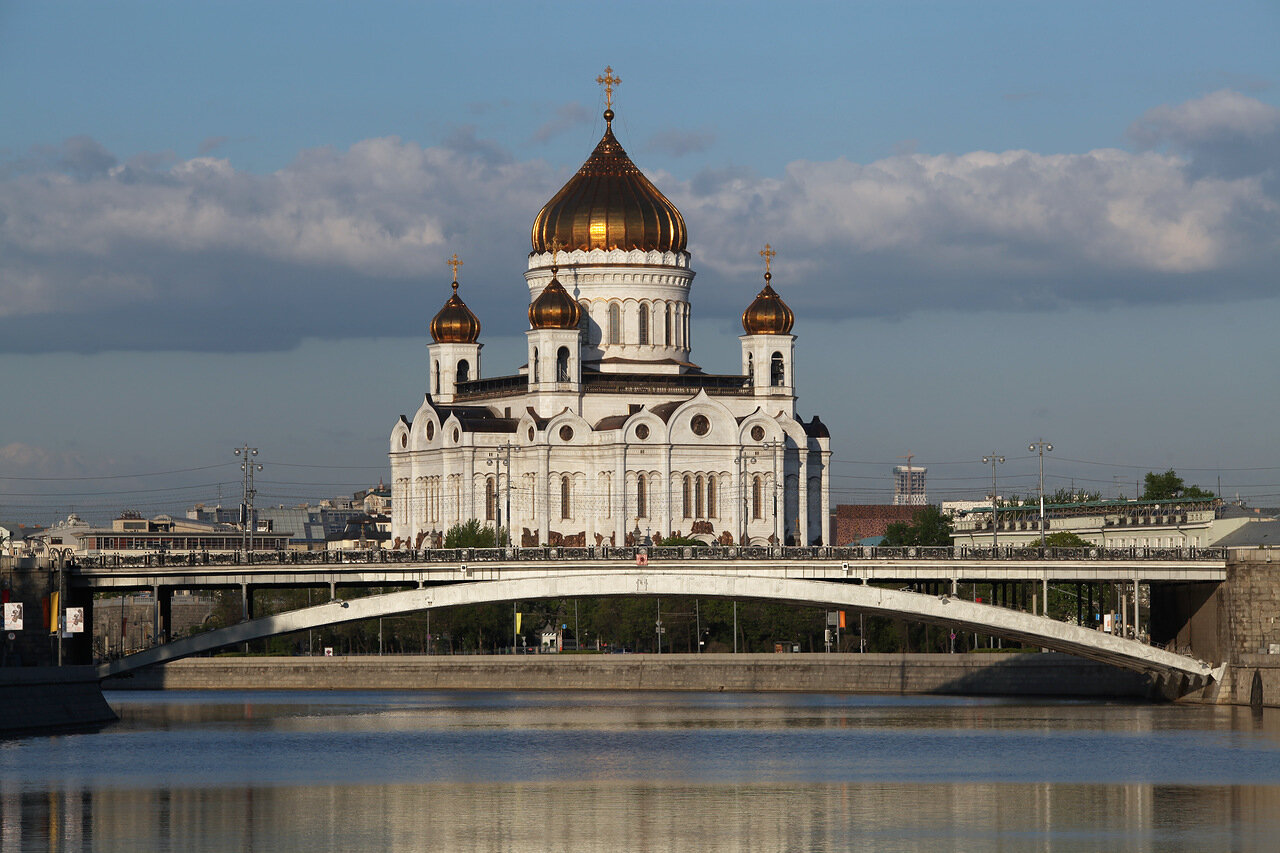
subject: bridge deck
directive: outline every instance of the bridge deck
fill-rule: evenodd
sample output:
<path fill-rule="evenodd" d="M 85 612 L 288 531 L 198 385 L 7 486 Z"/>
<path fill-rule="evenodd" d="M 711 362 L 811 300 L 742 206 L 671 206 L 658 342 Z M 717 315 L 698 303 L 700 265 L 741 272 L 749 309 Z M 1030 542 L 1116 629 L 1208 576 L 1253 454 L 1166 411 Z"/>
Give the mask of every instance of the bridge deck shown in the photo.
<path fill-rule="evenodd" d="M 1220 582 L 1226 579 L 1225 559 L 1181 560 L 1012 560 L 887 558 L 870 560 L 809 559 L 651 559 L 644 570 L 654 573 L 708 573 L 729 576 L 753 576 L 863 582 L 1042 582 L 1117 583 Z M 313 564 L 272 561 L 248 564 L 82 565 L 71 571 L 70 582 L 75 586 L 105 591 L 146 588 L 157 586 L 200 589 L 244 584 L 257 586 L 354 585 L 370 586 L 429 585 L 470 580 L 496 580 L 635 570 L 635 559 L 594 559 L 551 561 L 510 560 L 434 562 L 383 562 L 375 560 Z"/>

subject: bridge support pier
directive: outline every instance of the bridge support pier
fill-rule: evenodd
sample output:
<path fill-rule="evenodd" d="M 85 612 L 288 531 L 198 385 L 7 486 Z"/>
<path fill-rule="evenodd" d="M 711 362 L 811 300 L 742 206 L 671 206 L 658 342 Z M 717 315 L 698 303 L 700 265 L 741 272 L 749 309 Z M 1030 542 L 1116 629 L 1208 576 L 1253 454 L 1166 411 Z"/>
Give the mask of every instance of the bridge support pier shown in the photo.
<path fill-rule="evenodd" d="M 245 583 L 241 583 L 242 603 L 242 616 L 244 621 L 248 621 L 254 618 L 253 595 L 255 589 L 252 585 Z"/>

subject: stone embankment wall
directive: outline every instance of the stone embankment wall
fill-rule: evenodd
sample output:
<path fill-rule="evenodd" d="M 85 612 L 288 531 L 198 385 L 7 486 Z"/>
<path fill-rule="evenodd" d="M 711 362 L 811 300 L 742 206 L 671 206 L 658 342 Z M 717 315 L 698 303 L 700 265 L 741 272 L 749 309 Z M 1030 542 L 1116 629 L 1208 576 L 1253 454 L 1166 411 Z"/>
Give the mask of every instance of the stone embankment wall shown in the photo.
<path fill-rule="evenodd" d="M 995 655 L 845 654 L 434 656 L 246 658 L 228 657 L 186 659 L 103 682 L 106 689 L 477 689 L 770 691 L 1144 698 L 1156 695 L 1146 676 L 1065 655 L 1031 653 Z"/>
<path fill-rule="evenodd" d="M 45 729 L 89 727 L 115 721 L 117 717 L 104 700 L 95 667 L 87 666 L 0 668 L 0 732 Z"/>
<path fill-rule="evenodd" d="M 1217 645 L 1228 666 L 1220 685 L 1206 691 L 1205 700 L 1228 704 L 1280 706 L 1280 552 L 1258 548 L 1234 550 L 1227 568 L 1227 580 L 1207 603 L 1217 615 Z"/>

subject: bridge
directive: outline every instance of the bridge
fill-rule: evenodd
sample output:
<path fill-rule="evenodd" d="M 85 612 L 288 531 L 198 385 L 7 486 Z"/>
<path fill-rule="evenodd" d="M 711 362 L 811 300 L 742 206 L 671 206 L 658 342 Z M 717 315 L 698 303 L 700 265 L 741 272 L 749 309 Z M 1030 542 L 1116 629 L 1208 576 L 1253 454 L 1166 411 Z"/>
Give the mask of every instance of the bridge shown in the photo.
<path fill-rule="evenodd" d="M 79 563 L 71 579 L 72 585 L 97 590 L 149 588 L 157 591 L 157 635 L 163 636 L 160 615 L 163 589 L 240 587 L 244 594 L 246 622 L 158 646 L 103 665 L 104 676 L 270 636 L 334 624 L 450 606 L 548 598 L 624 596 L 683 596 L 763 600 L 846 609 L 863 613 L 909 619 L 1006 638 L 1168 678 L 1182 679 L 1185 689 L 1193 689 L 1215 676 L 1203 662 L 1149 645 L 1023 611 L 957 598 L 959 583 L 1037 584 L 1046 602 L 1049 583 L 1124 584 L 1138 601 L 1139 584 L 1221 582 L 1226 576 L 1226 553 L 1220 549 L 1013 549 L 889 548 L 609 548 L 571 549 L 474 549 L 255 554 L 219 559 L 219 555 L 152 555 L 136 560 L 102 558 Z M 328 585 L 331 602 L 286 613 L 252 619 L 252 588 Z M 396 592 L 340 600 L 338 593 L 341 586 L 409 587 Z M 884 588 L 876 583 L 907 584 L 907 589 Z"/>

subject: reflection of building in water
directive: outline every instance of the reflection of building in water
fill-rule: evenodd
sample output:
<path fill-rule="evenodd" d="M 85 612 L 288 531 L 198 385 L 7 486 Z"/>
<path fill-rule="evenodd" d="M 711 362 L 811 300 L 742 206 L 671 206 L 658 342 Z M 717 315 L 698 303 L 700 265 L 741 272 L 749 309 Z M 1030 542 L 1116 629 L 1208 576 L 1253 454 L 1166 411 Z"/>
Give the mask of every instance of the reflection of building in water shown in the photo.
<path fill-rule="evenodd" d="M 603 137 L 579 171 L 534 217 L 523 297 L 528 299 L 527 363 L 509 375 L 486 377 L 481 369 L 480 321 L 462 299 L 455 254 L 451 295 L 431 322 L 426 397 L 411 419 L 403 417 L 390 431 L 394 547 L 427 545 L 454 524 L 474 518 L 512 531 L 518 545 L 623 545 L 637 533 L 659 539 L 679 535 L 726 543 L 828 543 L 830 436 L 817 416 L 806 422 L 797 411 L 792 311 L 771 286 L 773 249 L 764 246 L 764 285 L 752 301 L 744 283 L 740 373 L 708 375 L 691 361 L 691 267 L 684 219 L 677 208 L 636 168 L 613 134 L 610 107 Z"/>
<path fill-rule="evenodd" d="M 1031 837 L 1045 848 L 1273 850 L 1280 804 L 1280 790 L 1272 786 L 1023 783 L 933 784 L 883 780 L 822 784 L 757 782 L 692 784 L 668 780 L 683 773 L 680 763 L 704 763 L 715 756 L 675 756 L 663 782 L 630 780 L 618 765 L 586 765 L 572 783 L 544 782 L 245 785 L 173 784 L 154 785 L 147 768 L 137 768 L 138 787 L 61 783 L 47 790 L 0 779 L 0 843 L 5 851 L 94 849 L 335 850 L 421 851 L 425 837 L 436 850 L 566 850 L 611 853 L 621 850 L 695 850 L 702 851 L 883 849 L 888 838 L 896 849 L 944 850 L 1023 849 Z"/>

